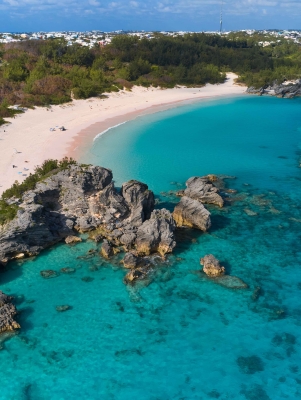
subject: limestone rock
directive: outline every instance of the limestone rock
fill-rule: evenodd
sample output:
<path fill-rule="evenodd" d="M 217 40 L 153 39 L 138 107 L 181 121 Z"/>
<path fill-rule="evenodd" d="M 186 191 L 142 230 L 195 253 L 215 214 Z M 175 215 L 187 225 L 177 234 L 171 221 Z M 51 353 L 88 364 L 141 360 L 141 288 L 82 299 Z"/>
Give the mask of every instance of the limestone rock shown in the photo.
<path fill-rule="evenodd" d="M 112 257 L 114 254 L 113 247 L 106 241 L 104 241 L 101 247 L 101 254 L 104 258 L 108 259 Z"/>
<path fill-rule="evenodd" d="M 66 237 L 65 242 L 67 244 L 73 244 L 77 243 L 82 242 L 82 239 L 81 238 L 77 236 L 70 235 Z"/>
<path fill-rule="evenodd" d="M 127 284 L 133 284 L 138 280 L 143 280 L 147 278 L 149 271 L 149 267 L 141 267 L 133 269 L 132 269 L 128 272 L 124 278 L 124 283 Z"/>
<path fill-rule="evenodd" d="M 177 227 L 189 227 L 199 229 L 203 231 L 207 231 L 211 226 L 210 212 L 205 208 L 203 204 L 196 200 L 184 196 L 176 206 L 173 213 L 173 216 L 176 223 Z"/>
<path fill-rule="evenodd" d="M 217 277 L 221 276 L 225 274 L 225 269 L 222 265 L 221 267 L 219 260 L 217 260 L 212 254 L 206 256 L 200 260 L 200 264 L 203 265 L 203 270 L 207 276 L 212 277 Z"/>
<path fill-rule="evenodd" d="M 12 298 L 6 295 L 1 291 L 0 292 L 0 333 L 6 332 L 10 332 L 20 328 L 20 326 L 14 319 L 14 318 L 17 313 L 17 311 L 15 307 L 11 302 Z"/>
<path fill-rule="evenodd" d="M 155 201 L 153 192 L 149 190 L 147 185 L 136 180 L 132 180 L 127 182 L 122 185 L 121 193 L 127 204 L 130 210 L 130 214 L 129 219 L 132 226 L 140 226 L 145 220 L 149 219 L 154 208 Z"/>
<path fill-rule="evenodd" d="M 213 204 L 222 207 L 224 203 L 223 199 L 219 194 L 219 188 L 215 187 L 213 183 L 218 178 L 214 175 L 210 175 L 202 177 L 192 177 L 186 181 L 186 185 L 187 187 L 184 192 L 184 196 L 186 196 L 194 200 L 197 200 L 202 203 L 207 204 Z"/>
<path fill-rule="evenodd" d="M 176 245 L 174 233 L 176 225 L 174 220 L 170 212 L 164 208 L 160 210 L 154 210 L 151 215 L 150 219 L 145 221 L 138 229 L 137 234 L 137 238 L 135 243 L 138 254 L 142 256 L 157 252 L 163 255 L 172 251 Z"/>

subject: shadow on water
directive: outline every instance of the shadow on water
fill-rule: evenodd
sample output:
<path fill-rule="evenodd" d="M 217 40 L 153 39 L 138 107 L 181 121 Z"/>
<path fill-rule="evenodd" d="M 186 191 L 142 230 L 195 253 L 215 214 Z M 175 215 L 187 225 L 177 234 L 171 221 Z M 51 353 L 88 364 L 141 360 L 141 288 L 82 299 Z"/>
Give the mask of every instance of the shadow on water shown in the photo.
<path fill-rule="evenodd" d="M 18 278 L 22 275 L 22 268 L 23 262 L 10 262 L 8 266 L 4 267 L 1 268 L 0 273 L 0 281 L 2 285 L 6 284 Z"/>
<path fill-rule="evenodd" d="M 20 324 L 22 328 L 22 333 L 25 333 L 34 328 L 34 326 L 31 321 L 31 316 L 34 312 L 34 308 L 32 307 L 26 307 L 24 308 L 19 310 L 18 315 L 18 321 Z"/>
<path fill-rule="evenodd" d="M 230 225 L 231 221 L 231 219 L 230 218 L 223 215 L 217 214 L 211 214 L 211 227 L 209 232 L 212 233 L 214 233 L 220 230 L 225 228 Z"/>

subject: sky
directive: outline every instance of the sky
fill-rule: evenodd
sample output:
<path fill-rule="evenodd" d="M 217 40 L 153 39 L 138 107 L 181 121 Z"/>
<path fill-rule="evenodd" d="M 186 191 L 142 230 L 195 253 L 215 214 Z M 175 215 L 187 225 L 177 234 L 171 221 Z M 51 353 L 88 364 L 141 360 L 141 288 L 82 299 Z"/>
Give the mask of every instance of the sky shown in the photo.
<path fill-rule="evenodd" d="M 112 1 L 100 0 L 0 0 L 0 32 L 16 32 L 72 30 L 82 31 L 87 30 L 101 30 L 105 31 L 122 30 L 182 30 L 199 31 L 218 30 L 222 0 L 116 0 Z M 301 0 L 223 0 L 223 22 L 224 30 L 255 29 L 301 29 Z"/>

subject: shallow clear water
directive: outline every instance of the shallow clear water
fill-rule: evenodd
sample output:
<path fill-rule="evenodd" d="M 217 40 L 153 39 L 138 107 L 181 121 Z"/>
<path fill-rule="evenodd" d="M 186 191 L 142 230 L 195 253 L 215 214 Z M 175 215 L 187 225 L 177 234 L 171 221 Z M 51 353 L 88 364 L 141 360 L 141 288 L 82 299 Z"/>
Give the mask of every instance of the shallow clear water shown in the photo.
<path fill-rule="evenodd" d="M 300 100 L 289 101 L 270 98 L 247 97 L 195 104 L 140 118 L 117 128 L 100 137 L 82 160 L 112 168 L 117 184 L 132 178 L 147 182 L 163 205 L 172 208 L 177 199 L 169 191 L 178 189 L 190 176 L 211 173 L 233 175 L 238 179 L 228 181 L 228 186 L 238 190 L 235 201 L 220 210 L 211 207 L 213 226 L 208 234 L 188 230 L 180 236 L 178 248 L 165 264 L 159 266 L 150 285 L 128 289 L 121 281 L 125 273 L 118 265 L 118 258 L 113 265 L 105 262 L 97 255 L 82 259 L 89 249 L 98 247 L 92 242 L 86 241 L 73 247 L 60 245 L 29 261 L 11 264 L 11 270 L 0 275 L 0 290 L 20 296 L 16 299 L 22 327 L 20 334 L 5 342 L 0 355 L 1 399 L 107 399 L 126 400 L 135 398 L 144 400 L 188 399 L 231 399 L 264 400 L 297 399 L 301 397 L 301 344 L 299 336 L 301 321 L 300 301 L 301 281 L 300 228 L 301 224 L 299 159 L 301 154 L 301 135 Z M 239 291 L 223 288 L 199 274 L 199 258 L 209 253 L 216 254 L 231 275 L 239 276 L 249 285 L 249 289 Z M 76 268 L 76 273 L 47 280 L 40 277 L 42 269 L 59 269 L 67 266 Z M 73 308 L 60 314 L 54 307 L 67 303 Z M 257 299 L 253 292 L 257 286 L 261 288 Z M 250 217 L 245 210 L 258 213 Z"/>

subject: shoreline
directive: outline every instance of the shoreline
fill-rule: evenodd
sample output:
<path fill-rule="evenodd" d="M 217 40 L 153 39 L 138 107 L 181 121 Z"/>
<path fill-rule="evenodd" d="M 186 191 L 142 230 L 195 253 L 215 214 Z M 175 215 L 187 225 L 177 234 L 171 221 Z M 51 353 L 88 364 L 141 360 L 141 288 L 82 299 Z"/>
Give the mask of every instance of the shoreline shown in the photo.
<path fill-rule="evenodd" d="M 98 136 L 117 126 L 142 116 L 155 113 L 183 105 L 216 98 L 230 98 L 245 94 L 246 87 L 235 84 L 236 75 L 228 72 L 226 82 L 218 85 L 209 84 L 200 88 L 177 87 L 172 89 L 133 87 L 132 91 L 124 91 L 110 93 L 106 99 L 94 98 L 83 100 L 75 100 L 71 103 L 53 106 L 48 109 L 44 107 L 26 111 L 24 114 L 20 114 L 15 118 L 6 119 L 12 124 L 6 124 L 0 128 L 0 194 L 17 180 L 21 182 L 33 171 L 35 166 L 39 165 L 45 160 L 51 158 L 61 159 L 66 156 L 79 159 L 84 150 L 88 148 Z M 66 131 L 60 131 L 59 126 L 65 126 Z M 56 129 L 52 132 L 50 128 Z"/>

